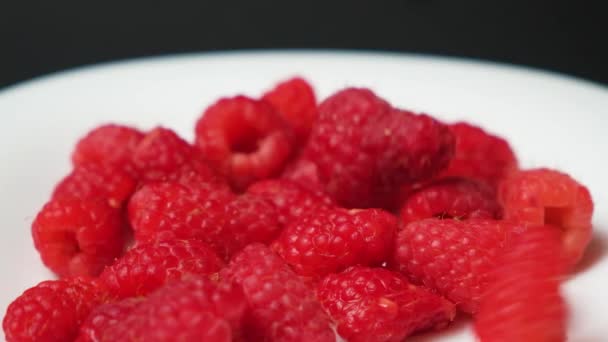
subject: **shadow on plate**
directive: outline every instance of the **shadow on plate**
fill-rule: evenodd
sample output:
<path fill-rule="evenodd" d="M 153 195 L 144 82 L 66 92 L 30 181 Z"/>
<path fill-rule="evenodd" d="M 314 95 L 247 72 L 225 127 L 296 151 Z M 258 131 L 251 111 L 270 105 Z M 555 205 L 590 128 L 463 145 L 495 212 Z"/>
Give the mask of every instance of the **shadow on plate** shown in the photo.
<path fill-rule="evenodd" d="M 588 246 L 586 251 L 581 260 L 575 268 L 572 274 L 575 276 L 586 271 L 594 266 L 596 263 L 607 255 L 608 255 L 608 237 L 602 233 L 598 232 L 601 231 L 594 226 L 594 234 Z"/>

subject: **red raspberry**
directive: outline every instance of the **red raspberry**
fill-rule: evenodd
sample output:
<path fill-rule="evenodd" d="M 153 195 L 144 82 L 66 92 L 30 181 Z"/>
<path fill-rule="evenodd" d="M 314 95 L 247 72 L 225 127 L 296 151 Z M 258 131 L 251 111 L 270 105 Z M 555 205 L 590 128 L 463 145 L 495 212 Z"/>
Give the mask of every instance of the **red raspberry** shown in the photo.
<path fill-rule="evenodd" d="M 233 187 L 240 190 L 244 189 L 254 181 L 274 176 L 280 173 L 292 152 L 292 135 L 286 124 L 276 112 L 273 107 L 264 101 L 258 101 L 242 96 L 231 98 L 223 98 L 208 108 L 196 124 L 196 143 L 206 159 L 223 174 L 226 175 Z"/>
<path fill-rule="evenodd" d="M 324 185 L 322 184 L 317 165 L 313 162 L 307 159 L 301 157 L 287 165 L 282 175 L 282 178 L 298 183 L 302 186 L 315 191 L 321 191 L 324 189 Z"/>
<path fill-rule="evenodd" d="M 275 207 L 269 200 L 252 194 L 244 194 L 236 198 L 227 205 L 225 209 L 225 214 L 227 219 L 226 226 L 220 244 L 224 246 L 224 252 L 219 254 L 228 258 L 239 251 L 245 246 L 255 242 L 268 243 L 275 239 L 280 232 L 281 226 L 279 222 L 279 216 Z"/>
<path fill-rule="evenodd" d="M 5 335 L 7 341 L 35 341 L 56 342 L 72 341 L 76 336 L 79 326 L 91 310 L 105 299 L 105 292 L 98 285 L 87 278 L 74 278 L 59 280 L 45 281 L 27 290 L 10 304 L 3 320 L 3 327 Z"/>
<path fill-rule="evenodd" d="M 566 174 L 551 169 L 535 169 L 515 173 L 500 185 L 499 197 L 504 208 L 505 218 L 529 223 L 533 225 L 549 224 L 560 228 L 563 232 L 562 238 L 564 252 L 571 266 L 576 264 L 581 258 L 591 238 L 592 228 L 593 201 L 587 188 Z"/>
<path fill-rule="evenodd" d="M 146 134 L 133 152 L 132 160 L 139 175 L 142 179 L 150 181 L 163 179 L 170 173 L 178 169 L 179 167 L 193 159 L 195 155 L 195 148 L 171 130 L 163 127 L 157 127 Z"/>
<path fill-rule="evenodd" d="M 38 214 L 32 224 L 32 234 L 35 247 L 39 252 L 45 265 L 61 277 L 87 275 L 94 276 L 100 273 L 102 269 L 120 255 L 123 250 L 125 242 L 125 226 L 119 210 L 109 206 L 106 200 L 89 200 L 62 198 L 56 198 L 47 203 Z"/>
<path fill-rule="evenodd" d="M 195 240 L 172 240 L 170 241 L 161 241 L 138 244 L 112 265 L 106 268 L 100 276 L 101 281 L 107 286 L 113 296 L 120 299 L 130 297 L 145 295 L 171 281 L 179 280 L 192 275 L 208 275 L 219 271 L 223 263 L 211 249 L 205 243 Z"/>
<path fill-rule="evenodd" d="M 216 171 L 212 169 L 204 162 L 198 159 L 193 159 L 177 168 L 175 171 L 168 174 L 163 179 L 159 179 L 159 181 L 170 182 L 174 182 L 190 188 L 204 188 L 209 191 L 223 192 L 227 194 L 231 192 L 226 180 L 221 177 Z"/>
<path fill-rule="evenodd" d="M 129 174 L 119 169 L 110 168 L 91 164 L 78 166 L 55 187 L 52 197 L 55 198 L 63 197 L 87 200 L 96 198 L 105 199 L 112 208 L 120 208 L 125 201 L 129 198 L 134 191 L 136 186 L 136 180 L 132 178 Z"/>
<path fill-rule="evenodd" d="M 284 226 L 304 215 L 319 210 L 331 208 L 335 206 L 332 200 L 326 195 L 320 191 L 312 191 L 305 188 L 300 184 L 284 179 L 274 179 L 256 182 L 249 187 L 247 192 L 268 199 L 275 205 L 278 210 L 278 221 Z"/>
<path fill-rule="evenodd" d="M 314 91 L 309 83 L 302 78 L 296 77 L 280 83 L 273 89 L 263 95 L 263 99 L 272 105 L 288 124 L 293 128 L 299 145 L 306 141 L 312 126 L 318 115 Z"/>
<path fill-rule="evenodd" d="M 387 206 L 386 199 L 392 198 L 391 194 L 396 193 L 400 184 L 431 177 L 448 163 L 453 151 L 453 138 L 447 127 L 425 115 L 416 115 L 410 112 L 395 110 L 385 101 L 366 89 L 349 88 L 336 93 L 320 104 L 319 117 L 303 153 L 304 158 L 312 161 L 317 165 L 320 178 L 327 192 L 339 203 L 349 207 L 364 207 Z"/>
<path fill-rule="evenodd" d="M 231 336 L 238 337 L 247 307 L 247 302 L 240 286 L 225 284 L 218 285 L 205 278 L 195 277 L 184 281 L 170 284 L 150 294 L 147 298 L 131 309 L 128 315 L 101 330 L 95 332 L 102 341 L 167 341 L 171 340 L 186 341 L 231 341 Z"/>
<path fill-rule="evenodd" d="M 251 341 L 319 341 L 335 341 L 335 335 L 330 327 L 330 322 L 323 312 L 313 293 L 285 263 L 266 246 L 259 244 L 252 244 L 243 249 L 220 274 L 222 279 L 236 282 L 242 286 L 251 311 L 251 316 L 246 319 L 244 335 Z"/>
<path fill-rule="evenodd" d="M 475 318 L 475 330 L 482 342 L 503 341 L 566 341 L 566 304 L 559 293 L 560 277 L 565 269 L 565 260 L 560 260 L 561 249 L 559 232 L 553 227 L 544 227 L 540 226 L 514 237 L 512 243 L 512 248 L 505 250 L 492 274 L 493 280 L 481 300 L 479 311 Z"/>
<path fill-rule="evenodd" d="M 493 190 L 489 189 L 483 184 L 473 181 L 465 179 L 451 178 L 436 181 L 425 186 L 416 192 L 410 195 L 402 205 L 400 212 L 401 221 L 404 225 L 416 221 L 431 217 L 464 219 L 475 218 L 499 219 L 501 215 L 501 209 L 494 195 Z"/>
<path fill-rule="evenodd" d="M 94 308 L 80 327 L 76 342 L 93 342 L 104 341 L 105 336 L 104 335 L 114 326 L 125 320 L 137 306 L 142 302 L 143 298 L 130 298 L 121 301 L 103 304 Z"/>
<path fill-rule="evenodd" d="M 460 310 L 469 313 L 476 313 L 479 304 L 479 300 L 489 281 L 489 272 L 495 265 L 496 257 L 501 251 L 507 240 L 507 234 L 519 228 L 513 224 L 502 221 L 475 219 L 464 221 L 449 219 L 428 219 L 410 223 L 398 233 L 395 249 L 395 260 L 399 270 L 411 280 L 435 291 L 457 305 Z"/>
<path fill-rule="evenodd" d="M 94 164 L 115 169 L 119 169 L 133 174 L 133 166 L 131 162 L 131 156 L 136 147 L 143 138 L 144 134 L 138 130 L 131 127 L 113 124 L 105 124 L 94 129 L 78 141 L 72 155 L 72 161 L 74 166 L 78 166 L 88 164 Z"/>
<path fill-rule="evenodd" d="M 502 178 L 517 170 L 518 166 L 517 158 L 506 140 L 502 138 L 489 133 L 476 126 L 464 122 L 460 122 L 449 126 L 456 139 L 456 146 L 454 155 L 447 169 L 441 173 L 440 177 L 460 177 L 471 178 L 483 181 L 495 189 Z"/>
<path fill-rule="evenodd" d="M 316 211 L 293 222 L 286 227 L 273 245 L 278 254 L 300 275 L 313 277 L 320 276 L 339 271 L 349 266 L 358 264 L 371 265 L 379 264 L 386 260 L 391 252 L 393 240 L 396 228 L 396 219 L 393 215 L 378 209 L 357 209 L 349 210 L 338 208 L 334 209 Z"/>
<path fill-rule="evenodd" d="M 432 328 L 439 329 L 445 327 L 454 318 L 456 311 L 453 304 L 425 289 L 411 284 L 399 274 L 385 269 L 356 266 L 350 268 L 339 274 L 331 274 L 324 278 L 317 288 L 317 295 L 324 308 L 336 323 L 338 332 L 344 339 L 355 342 L 359 341 L 366 342 L 402 341 L 405 337 L 415 332 Z"/>
<path fill-rule="evenodd" d="M 128 207 L 129 219 L 134 231 L 136 241 L 145 241 L 153 239 L 169 239 L 174 238 L 187 239 L 196 238 L 212 244 L 215 250 L 220 252 L 222 248 L 215 248 L 223 240 L 222 236 L 226 221 L 225 208 L 232 199 L 231 195 L 221 192 L 215 192 L 206 188 L 188 187 L 175 183 L 151 183 L 145 185 L 133 195 Z"/>

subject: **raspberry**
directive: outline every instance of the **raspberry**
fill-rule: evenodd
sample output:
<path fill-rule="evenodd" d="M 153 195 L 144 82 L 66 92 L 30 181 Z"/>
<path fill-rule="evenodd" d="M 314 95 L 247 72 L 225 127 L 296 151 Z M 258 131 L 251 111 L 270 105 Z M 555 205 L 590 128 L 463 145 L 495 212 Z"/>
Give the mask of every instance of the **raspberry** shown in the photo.
<path fill-rule="evenodd" d="M 226 176 L 234 188 L 242 190 L 254 181 L 278 175 L 283 168 L 293 149 L 292 135 L 287 125 L 268 103 L 251 99 L 244 96 L 239 96 L 232 98 L 223 98 L 208 108 L 196 124 L 196 144 L 206 159 Z"/>
<path fill-rule="evenodd" d="M 105 335 L 112 327 L 118 324 L 129 316 L 136 306 L 142 302 L 143 298 L 130 298 L 122 301 L 103 304 L 98 306 L 92 310 L 80 327 L 76 342 L 91 342 L 104 341 Z"/>
<path fill-rule="evenodd" d="M 303 158 L 313 161 L 318 168 L 319 176 L 327 192 L 339 203 L 348 207 L 366 207 L 387 206 L 386 199 L 396 192 L 400 184 L 431 177 L 448 163 L 453 151 L 453 138 L 447 127 L 426 115 L 416 115 L 405 111 L 395 110 L 386 102 L 367 89 L 349 88 L 336 93 L 320 104 L 319 111 L 319 118 L 311 133 L 308 143 L 303 152 Z"/>
<path fill-rule="evenodd" d="M 349 266 L 357 264 L 374 265 L 382 263 L 390 255 L 396 227 L 396 219 L 393 215 L 378 209 L 357 209 L 349 210 L 339 208 L 314 212 L 293 222 L 286 227 L 273 245 L 278 254 L 300 275 L 313 277 L 320 276 L 339 271 Z"/>
<path fill-rule="evenodd" d="M 317 295 L 323 307 L 337 324 L 338 333 L 344 338 L 352 342 L 361 341 L 369 342 L 378 341 L 401 341 L 407 336 L 415 332 L 431 328 L 444 328 L 454 317 L 456 312 L 453 304 L 425 289 L 411 284 L 399 274 L 385 269 L 357 266 L 349 268 L 340 274 L 331 274 L 324 278 L 317 288 Z"/>
<path fill-rule="evenodd" d="M 318 169 L 315 163 L 307 159 L 301 157 L 287 165 L 281 177 L 281 178 L 289 180 L 300 184 L 300 185 L 312 190 L 318 191 L 322 191 L 324 187 L 321 180 Z"/>
<path fill-rule="evenodd" d="M 239 251 L 247 245 L 255 242 L 268 243 L 272 241 L 280 232 L 281 227 L 277 210 L 273 204 L 267 199 L 251 194 L 244 194 L 236 198 L 227 205 L 225 209 L 225 213 L 227 220 L 225 230 L 221 242 L 224 247 L 224 252 L 219 254 L 228 257 Z"/>
<path fill-rule="evenodd" d="M 216 171 L 212 169 L 204 162 L 198 159 L 192 159 L 158 181 L 178 183 L 189 188 L 204 188 L 209 191 L 222 192 L 228 194 L 230 193 L 230 188 L 226 182 Z"/>
<path fill-rule="evenodd" d="M 103 341 L 167 341 L 171 340 L 186 341 L 231 341 L 231 336 L 238 336 L 247 307 L 247 302 L 240 286 L 224 284 L 216 285 L 208 279 L 196 277 L 184 281 L 170 284 L 151 294 L 143 301 L 133 308 L 127 316 L 102 330 L 97 331 Z"/>
<path fill-rule="evenodd" d="M 150 181 L 163 179 L 168 174 L 178 169 L 179 167 L 188 162 L 195 156 L 195 148 L 188 143 L 171 130 L 163 127 L 157 127 L 146 134 L 133 152 L 132 161 L 139 175 L 142 179 Z"/>
<path fill-rule="evenodd" d="M 335 341 L 335 336 L 330 326 L 329 320 L 323 312 L 313 293 L 285 263 L 266 246 L 259 244 L 253 244 L 246 247 L 236 255 L 227 267 L 220 274 L 222 279 L 236 282 L 242 286 L 252 314 L 246 319 L 244 335 L 253 341 L 263 340 L 282 341 Z"/>
<path fill-rule="evenodd" d="M 197 240 L 172 240 L 170 241 L 158 241 L 138 244 L 112 265 L 106 268 L 100 276 L 101 281 L 106 285 L 113 296 L 119 299 L 145 295 L 171 281 L 179 280 L 192 275 L 208 275 L 218 272 L 223 263 L 207 245 Z"/>
<path fill-rule="evenodd" d="M 559 257 L 561 250 L 559 232 L 553 227 L 540 226 L 514 237 L 512 243 L 512 248 L 505 250 L 492 274 L 493 280 L 481 300 L 479 311 L 475 318 L 475 330 L 481 341 L 485 342 L 498 341 L 566 341 L 566 305 L 559 292 L 560 278 L 565 269 L 565 263 Z"/>
<path fill-rule="evenodd" d="M 98 198 L 105 199 L 112 208 L 120 208 L 125 201 L 129 198 L 134 191 L 136 186 L 136 181 L 127 173 L 119 169 L 115 169 L 91 164 L 76 166 L 72 172 L 56 185 L 52 197 L 55 198 L 63 197 L 86 200 Z"/>
<path fill-rule="evenodd" d="M 465 221 L 449 219 L 426 219 L 408 224 L 397 235 L 395 250 L 395 261 L 398 269 L 412 281 L 417 284 L 422 284 L 426 287 L 432 289 L 457 305 L 460 310 L 469 313 L 475 313 L 478 308 L 480 298 L 489 282 L 489 272 L 495 265 L 496 257 L 506 245 L 508 234 L 522 227 L 508 222 L 478 219 L 472 219 Z"/>
<path fill-rule="evenodd" d="M 94 276 L 100 273 L 102 269 L 120 255 L 124 247 L 125 241 L 125 226 L 119 210 L 109 206 L 106 200 L 91 200 L 60 198 L 56 198 L 47 203 L 38 214 L 32 224 L 32 234 L 35 247 L 39 252 L 44 264 L 61 277 L 88 275 Z"/>
<path fill-rule="evenodd" d="M 3 327 L 5 335 L 7 341 L 36 341 L 61 342 L 74 340 L 80 325 L 92 308 L 102 302 L 106 298 L 103 289 L 86 277 L 59 280 L 45 281 L 27 290 L 10 304 L 3 320 Z"/>
<path fill-rule="evenodd" d="M 263 95 L 263 99 L 272 105 L 288 124 L 293 128 L 297 141 L 297 145 L 301 145 L 307 138 L 310 132 L 312 126 L 318 115 L 314 91 L 309 83 L 306 80 L 296 77 L 280 83 L 273 89 Z"/>
<path fill-rule="evenodd" d="M 275 179 L 256 182 L 247 189 L 248 193 L 263 197 L 271 201 L 275 205 L 278 210 L 278 221 L 284 226 L 302 216 L 315 211 L 334 207 L 333 201 L 326 195 L 320 191 L 310 191 L 299 184 L 285 179 Z"/>
<path fill-rule="evenodd" d="M 462 219 L 477 218 L 498 219 L 501 215 L 501 209 L 491 189 L 486 188 L 484 185 L 470 180 L 453 178 L 439 180 L 429 184 L 409 196 L 403 204 L 400 211 L 400 218 L 404 225 L 411 222 L 433 217 Z"/>
<path fill-rule="evenodd" d="M 518 166 L 517 158 L 506 140 L 502 138 L 489 133 L 476 126 L 462 122 L 449 125 L 449 126 L 456 139 L 456 144 L 454 156 L 446 170 L 441 173 L 441 177 L 460 177 L 471 178 L 483 181 L 495 189 L 502 178 L 517 170 Z"/>
<path fill-rule="evenodd" d="M 72 155 L 72 161 L 74 166 L 78 166 L 88 164 L 94 164 L 121 170 L 133 173 L 133 166 L 131 162 L 131 156 L 136 147 L 143 138 L 144 134 L 138 130 L 131 127 L 113 124 L 106 124 L 98 127 L 92 130 L 85 136 L 78 141 Z"/>
<path fill-rule="evenodd" d="M 213 244 L 215 248 L 220 241 L 226 222 L 225 208 L 232 199 L 231 195 L 220 192 L 214 192 L 206 188 L 187 187 L 176 183 L 166 183 L 151 183 L 145 185 L 133 195 L 128 206 L 129 219 L 134 231 L 136 241 L 145 241 L 153 239 L 166 239 L 175 238 L 188 239 L 195 238 Z"/>
<path fill-rule="evenodd" d="M 576 181 L 566 174 L 551 169 L 534 169 L 515 173 L 508 178 L 500 185 L 499 197 L 504 208 L 505 219 L 517 220 L 534 225 L 550 224 L 559 228 L 563 231 L 562 237 L 564 253 L 571 266 L 576 264 L 581 258 L 591 238 L 592 228 L 593 201 L 587 188 Z"/>

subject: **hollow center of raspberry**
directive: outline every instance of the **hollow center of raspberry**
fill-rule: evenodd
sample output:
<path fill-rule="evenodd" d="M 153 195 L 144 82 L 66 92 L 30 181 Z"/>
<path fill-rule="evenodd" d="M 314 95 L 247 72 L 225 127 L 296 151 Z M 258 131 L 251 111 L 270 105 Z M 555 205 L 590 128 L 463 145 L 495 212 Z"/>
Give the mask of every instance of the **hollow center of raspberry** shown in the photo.
<path fill-rule="evenodd" d="M 259 146 L 259 142 L 257 137 L 247 137 L 245 138 L 241 138 L 234 142 L 233 143 L 231 147 L 232 151 L 238 153 L 249 154 L 254 152 L 257 151 Z"/>
<path fill-rule="evenodd" d="M 544 207 L 544 223 L 560 228 L 564 227 L 563 226 L 564 220 L 563 216 L 567 208 L 561 207 Z"/>

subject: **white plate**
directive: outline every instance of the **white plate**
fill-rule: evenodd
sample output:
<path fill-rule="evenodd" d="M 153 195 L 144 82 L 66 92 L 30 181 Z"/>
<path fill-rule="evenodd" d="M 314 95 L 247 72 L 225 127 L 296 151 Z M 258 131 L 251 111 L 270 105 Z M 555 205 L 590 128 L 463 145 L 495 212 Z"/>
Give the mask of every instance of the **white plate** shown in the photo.
<path fill-rule="evenodd" d="M 444 120 L 469 120 L 509 138 L 524 167 L 547 166 L 566 171 L 590 187 L 596 203 L 594 222 L 596 233 L 583 270 L 565 284 L 564 289 L 572 311 L 569 332 L 571 341 L 606 341 L 608 330 L 605 315 L 608 310 L 608 259 L 606 252 L 608 237 L 608 165 L 605 154 L 608 150 L 608 90 L 600 86 L 568 77 L 516 67 L 469 61 L 409 55 L 338 52 L 293 52 L 220 53 L 157 58 L 110 64 L 74 70 L 24 83 L 0 92 L 0 252 L 0 310 L 2 318 L 9 302 L 27 288 L 52 276 L 41 264 L 30 237 L 30 224 L 37 211 L 47 199 L 54 183 L 70 170 L 69 156 L 75 141 L 89 129 L 101 123 L 113 121 L 149 128 L 158 124 L 168 125 L 191 140 L 195 120 L 206 106 L 220 96 L 242 93 L 257 95 L 276 81 L 295 74 L 303 75 L 315 85 L 321 98 L 348 84 L 370 87 L 396 105 L 430 113 Z M 472 341 L 473 337 L 468 323 L 462 323 L 440 335 L 439 341 Z"/>

